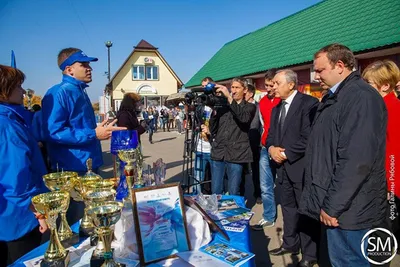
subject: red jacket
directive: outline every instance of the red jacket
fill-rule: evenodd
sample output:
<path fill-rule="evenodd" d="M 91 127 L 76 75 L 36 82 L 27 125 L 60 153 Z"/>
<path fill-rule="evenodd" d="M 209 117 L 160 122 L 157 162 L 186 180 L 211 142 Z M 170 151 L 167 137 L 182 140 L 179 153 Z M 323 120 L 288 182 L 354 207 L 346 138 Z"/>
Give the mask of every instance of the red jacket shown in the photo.
<path fill-rule="evenodd" d="M 266 95 L 260 100 L 259 105 L 259 110 L 262 118 L 263 124 L 263 132 L 261 138 L 261 142 L 264 147 L 266 144 L 266 137 L 267 139 L 270 124 L 270 120 L 272 111 L 273 108 L 280 103 L 280 98 L 277 98 L 269 99 L 267 95 Z"/>
<path fill-rule="evenodd" d="M 393 192 L 398 197 L 400 197 L 400 100 L 398 100 L 393 92 L 383 98 L 386 105 L 388 116 L 388 122 L 386 136 L 387 139 L 386 144 L 386 175 L 388 187 L 388 192 Z"/>

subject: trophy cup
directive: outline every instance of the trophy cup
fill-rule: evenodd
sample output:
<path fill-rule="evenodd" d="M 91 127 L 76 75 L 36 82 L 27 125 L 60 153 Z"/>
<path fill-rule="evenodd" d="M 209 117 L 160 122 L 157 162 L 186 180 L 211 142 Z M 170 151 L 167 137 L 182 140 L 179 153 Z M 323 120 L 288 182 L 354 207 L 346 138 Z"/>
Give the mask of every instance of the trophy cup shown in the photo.
<path fill-rule="evenodd" d="M 101 181 L 102 180 L 101 176 L 98 175 L 93 172 L 92 171 L 92 160 L 90 157 L 86 162 L 87 169 L 88 169 L 87 173 L 83 176 L 77 177 L 75 179 L 75 186 L 74 188 L 81 198 L 80 201 L 84 201 L 84 195 L 87 190 L 86 185 L 88 183 L 92 182 Z M 84 215 L 81 221 L 81 223 L 79 229 L 79 236 L 84 237 L 90 237 L 93 232 L 94 227 L 91 221 L 87 215 L 86 208 L 84 210 Z"/>
<path fill-rule="evenodd" d="M 132 180 L 137 178 L 133 176 L 137 174 L 137 172 L 133 165 L 136 159 L 134 157 L 134 152 L 139 146 L 139 141 L 138 134 L 136 130 L 124 130 L 120 131 L 114 131 L 111 138 L 110 149 L 111 153 L 116 156 L 114 166 L 115 164 L 116 175 L 120 178 L 119 183 L 117 187 L 117 199 L 120 200 L 124 199 L 128 200 L 130 196 L 130 191 L 135 182 Z M 124 152 L 125 156 L 129 162 L 128 167 L 124 168 L 122 161 L 125 161 L 121 158 L 122 154 L 120 151 L 131 151 L 129 152 Z M 123 175 L 124 173 L 128 173 L 127 176 Z"/>
<path fill-rule="evenodd" d="M 126 164 L 124 167 L 124 173 L 125 175 L 128 188 L 128 196 L 130 200 L 131 198 L 131 190 L 135 182 L 135 178 L 137 177 L 136 158 L 136 149 L 132 149 L 128 150 L 122 150 L 118 151 L 118 156 L 121 160 L 125 162 Z"/>
<path fill-rule="evenodd" d="M 116 224 L 116 222 L 121 218 L 121 212 L 123 205 L 122 203 L 113 201 L 106 201 L 104 202 L 100 202 L 88 208 L 88 214 L 91 218 L 93 223 L 96 226 L 95 231 L 104 245 L 103 262 L 101 263 L 97 261 L 95 265 L 91 260 L 90 266 L 95 267 L 101 266 L 114 267 L 121 267 L 126 265 L 120 264 L 115 262 L 113 258 L 113 252 L 111 248 L 111 243 L 113 239 L 113 231 L 110 227 Z"/>
<path fill-rule="evenodd" d="M 77 174 L 76 172 L 67 172 L 69 171 L 63 172 L 51 173 L 43 176 L 43 180 L 47 188 L 52 191 L 62 191 L 67 193 L 69 199 L 70 195 L 69 191 L 70 192 L 73 187 L 76 180 Z M 66 213 L 69 205 L 69 200 L 68 202 L 68 206 L 65 207 L 65 209 L 61 210 L 61 219 L 58 231 L 58 235 L 61 242 L 62 242 L 63 246 L 68 247 L 73 245 L 79 242 L 79 234 L 73 233 L 67 221 L 66 217 Z"/>
<path fill-rule="evenodd" d="M 84 199 L 86 207 L 86 212 L 91 207 L 96 206 L 107 201 L 115 201 L 116 190 L 108 188 L 104 189 L 99 188 L 95 188 L 87 191 L 84 195 Z M 101 239 L 96 238 L 99 237 L 95 231 L 94 231 L 91 236 L 90 242 L 91 246 L 96 246 L 96 247 L 92 255 L 91 264 L 96 267 L 100 262 L 100 266 L 103 261 L 104 261 L 104 257 L 103 257 L 105 250 L 104 244 Z M 92 220 L 90 219 L 90 220 L 92 224 Z"/>
<path fill-rule="evenodd" d="M 70 198 L 68 193 L 64 191 L 56 191 L 54 192 L 44 193 L 36 196 L 32 198 L 32 203 L 36 210 L 40 213 L 45 216 L 46 222 L 50 230 L 50 236 L 49 245 L 40 264 L 41 267 L 67 267 L 70 260 L 69 255 L 69 251 L 64 248 L 61 244 L 58 235 L 57 231 L 56 222 L 58 215 L 68 208 L 69 204 Z"/>

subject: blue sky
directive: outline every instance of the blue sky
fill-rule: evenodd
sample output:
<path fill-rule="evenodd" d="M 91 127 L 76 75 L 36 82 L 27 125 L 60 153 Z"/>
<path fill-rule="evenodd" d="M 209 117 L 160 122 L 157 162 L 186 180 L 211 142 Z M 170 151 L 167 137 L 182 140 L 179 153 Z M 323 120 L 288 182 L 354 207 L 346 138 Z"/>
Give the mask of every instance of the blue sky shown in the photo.
<path fill-rule="evenodd" d="M 11 49 L 15 51 L 18 68 L 28 76 L 23 87 L 34 89 L 38 95 L 44 95 L 48 88 L 60 81 L 61 73 L 57 66 L 57 53 L 64 47 L 78 47 L 90 56 L 98 57 L 99 61 L 92 64 L 94 70 L 93 81 L 88 89 L 89 97 L 96 103 L 107 81 L 104 73 L 107 69 L 107 50 L 103 42 L 110 40 L 114 43 L 111 52 L 111 76 L 117 70 L 140 40 L 144 39 L 158 48 L 161 53 L 184 83 L 188 81 L 225 43 L 319 2 L 319 0 L 281 0 L 277 1 L 257 0 L 93 0 L 0 0 L 0 64 L 10 65 Z"/>

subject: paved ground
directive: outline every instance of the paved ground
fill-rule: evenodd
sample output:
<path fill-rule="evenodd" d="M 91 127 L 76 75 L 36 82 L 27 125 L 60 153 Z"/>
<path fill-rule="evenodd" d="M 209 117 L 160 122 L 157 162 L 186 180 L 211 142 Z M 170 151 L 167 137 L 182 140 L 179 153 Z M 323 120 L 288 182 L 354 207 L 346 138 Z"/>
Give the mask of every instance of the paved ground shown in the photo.
<path fill-rule="evenodd" d="M 182 175 L 183 155 L 185 135 L 180 135 L 175 131 L 169 132 L 158 132 L 153 135 L 153 144 L 149 143 L 147 133 L 141 137 L 145 162 L 150 165 L 161 157 L 167 165 L 167 177 L 169 182 L 182 181 Z M 282 216 L 280 206 L 278 206 L 278 217 L 275 226 L 264 231 L 251 231 L 251 238 L 253 251 L 256 255 L 256 266 L 260 267 L 275 266 L 281 267 L 286 266 L 295 266 L 301 258 L 301 254 L 298 257 L 289 255 L 285 256 L 270 256 L 268 251 L 280 246 L 282 242 Z M 250 176 L 247 180 L 246 187 L 247 207 L 252 209 L 255 213 L 250 223 L 255 225 L 261 218 L 263 209 L 261 204 L 256 204 L 252 194 L 253 187 Z M 106 178 L 113 177 L 112 158 L 111 154 L 109 153 L 110 147 L 109 141 L 103 141 L 102 146 L 103 150 L 104 166 L 101 170 L 101 175 Z M 391 266 L 400 266 L 400 256 L 397 256 L 392 262 Z"/>

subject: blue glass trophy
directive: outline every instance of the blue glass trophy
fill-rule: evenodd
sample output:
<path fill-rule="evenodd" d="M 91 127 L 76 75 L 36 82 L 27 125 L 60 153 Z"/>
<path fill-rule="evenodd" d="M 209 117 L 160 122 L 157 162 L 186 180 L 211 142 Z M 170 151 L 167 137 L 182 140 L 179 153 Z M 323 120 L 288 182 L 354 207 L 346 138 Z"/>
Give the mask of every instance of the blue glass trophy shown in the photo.
<path fill-rule="evenodd" d="M 140 153 L 139 149 L 138 134 L 136 130 L 123 130 L 121 131 L 113 131 L 111 139 L 111 153 L 116 156 L 116 163 L 117 177 L 120 177 L 119 183 L 117 188 L 117 192 L 116 199 L 120 201 L 130 196 L 130 190 L 133 186 L 138 177 L 137 164 L 137 154 Z"/>

